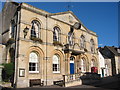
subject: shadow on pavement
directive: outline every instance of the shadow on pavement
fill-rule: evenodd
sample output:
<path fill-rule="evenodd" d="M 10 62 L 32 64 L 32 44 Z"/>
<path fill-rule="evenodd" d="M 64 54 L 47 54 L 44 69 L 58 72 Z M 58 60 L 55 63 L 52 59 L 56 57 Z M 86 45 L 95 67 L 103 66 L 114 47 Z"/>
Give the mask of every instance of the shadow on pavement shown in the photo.
<path fill-rule="evenodd" d="M 120 90 L 120 74 L 112 76 L 101 78 L 96 74 L 97 75 L 93 74 L 88 74 L 86 75 L 81 77 L 83 85 L 89 85 L 93 86 L 98 87 L 109 89 L 115 89 Z"/>
<path fill-rule="evenodd" d="M 120 74 L 118 75 L 112 76 L 101 78 L 99 78 L 99 76 L 95 74 L 93 75 L 89 74 L 89 75 L 81 77 L 83 85 L 76 86 L 72 87 L 70 87 L 69 86 L 69 90 L 83 90 L 81 89 L 85 90 L 83 89 L 87 90 L 85 89 L 91 90 L 89 89 L 94 90 L 94 89 L 101 90 L 108 90 L 112 89 L 116 90 L 120 90 Z M 50 90 L 50 89 L 54 90 L 58 89 L 56 90 L 63 90 L 63 89 L 67 90 L 68 88 L 64 87 L 60 87 L 54 85 L 52 86 L 35 87 L 23 88 L 15 88 L 17 89 L 13 88 L 5 88 L 5 87 L 0 90 L 41 90 L 39 89 L 44 90 L 42 89 L 46 90 Z"/>

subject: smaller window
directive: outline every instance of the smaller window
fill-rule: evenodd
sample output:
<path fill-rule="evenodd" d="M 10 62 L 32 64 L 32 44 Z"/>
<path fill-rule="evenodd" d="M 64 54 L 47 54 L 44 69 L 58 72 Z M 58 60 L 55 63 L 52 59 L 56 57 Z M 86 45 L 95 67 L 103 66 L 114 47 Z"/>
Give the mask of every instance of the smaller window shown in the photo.
<path fill-rule="evenodd" d="M 60 41 L 60 28 L 58 27 L 54 27 L 53 36 L 53 41 Z"/>
<path fill-rule="evenodd" d="M 95 53 L 95 47 L 94 40 L 92 38 L 90 41 L 90 48 L 92 53 Z"/>
<path fill-rule="evenodd" d="M 70 31 L 68 34 L 68 39 L 69 45 L 74 45 L 74 40 L 75 36 L 74 38 L 74 33 Z"/>
<path fill-rule="evenodd" d="M 75 57 L 73 56 L 71 56 L 70 59 L 70 61 L 74 61 Z"/>
<path fill-rule="evenodd" d="M 80 44 L 81 48 L 85 48 L 85 37 L 82 35 L 80 38 Z"/>
<path fill-rule="evenodd" d="M 81 72 L 86 72 L 86 61 L 83 57 L 81 60 Z"/>
<path fill-rule="evenodd" d="M 75 58 L 76 57 L 72 56 L 70 58 L 70 63 L 74 63 Z"/>
<path fill-rule="evenodd" d="M 32 73 L 39 73 L 38 66 L 38 56 L 35 52 L 31 52 L 29 58 L 29 72 Z"/>
<path fill-rule="evenodd" d="M 32 23 L 31 33 L 31 37 L 41 38 L 40 37 L 40 24 L 37 20 L 33 20 Z"/>
<path fill-rule="evenodd" d="M 53 73 L 60 73 L 60 59 L 59 55 L 53 55 Z"/>

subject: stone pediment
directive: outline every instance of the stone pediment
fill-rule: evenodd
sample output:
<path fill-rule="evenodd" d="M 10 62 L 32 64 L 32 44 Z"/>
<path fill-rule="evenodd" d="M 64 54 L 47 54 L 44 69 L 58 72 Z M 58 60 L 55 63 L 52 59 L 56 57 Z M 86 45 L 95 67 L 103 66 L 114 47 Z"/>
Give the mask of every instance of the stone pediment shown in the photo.
<path fill-rule="evenodd" d="M 71 25 L 73 25 L 77 22 L 79 22 L 81 25 L 81 29 L 86 30 L 88 30 L 86 28 L 82 23 L 73 13 L 74 12 L 68 11 L 67 12 L 63 12 L 59 13 L 51 14 L 50 17 L 57 19 L 63 22 L 67 23 Z"/>

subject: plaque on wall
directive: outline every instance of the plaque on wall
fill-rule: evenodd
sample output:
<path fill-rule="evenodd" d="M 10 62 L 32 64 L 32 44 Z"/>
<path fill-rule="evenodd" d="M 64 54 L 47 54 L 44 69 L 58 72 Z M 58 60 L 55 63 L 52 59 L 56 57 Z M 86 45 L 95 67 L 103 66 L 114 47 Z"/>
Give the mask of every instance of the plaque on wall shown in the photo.
<path fill-rule="evenodd" d="M 25 69 L 19 69 L 19 77 L 25 77 Z"/>

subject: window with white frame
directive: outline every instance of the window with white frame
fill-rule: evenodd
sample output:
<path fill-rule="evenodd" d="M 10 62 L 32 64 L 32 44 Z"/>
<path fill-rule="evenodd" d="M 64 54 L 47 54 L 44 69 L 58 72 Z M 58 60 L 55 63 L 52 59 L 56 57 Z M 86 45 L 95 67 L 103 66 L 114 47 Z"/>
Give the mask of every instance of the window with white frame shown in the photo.
<path fill-rule="evenodd" d="M 55 54 L 54 56 L 53 54 L 53 73 L 60 73 L 60 56 Z"/>
<path fill-rule="evenodd" d="M 31 37 L 33 37 L 40 38 L 40 29 L 41 25 L 40 24 L 37 20 L 33 20 L 32 22 L 31 33 Z"/>
<path fill-rule="evenodd" d="M 86 62 L 85 58 L 82 58 L 81 61 L 81 72 L 86 72 Z"/>
<path fill-rule="evenodd" d="M 38 66 L 38 54 L 35 52 L 31 52 L 29 56 L 29 72 L 32 73 L 39 73 Z"/>
<path fill-rule="evenodd" d="M 74 33 L 70 31 L 68 34 L 68 39 L 69 45 L 74 45 Z"/>
<path fill-rule="evenodd" d="M 81 34 L 80 41 L 80 46 L 81 48 L 85 48 L 85 37 L 82 35 Z"/>
<path fill-rule="evenodd" d="M 95 47 L 94 40 L 92 38 L 90 41 L 90 48 L 92 53 L 95 53 Z"/>
<path fill-rule="evenodd" d="M 53 41 L 60 41 L 60 28 L 58 27 L 54 27 L 53 36 Z"/>

